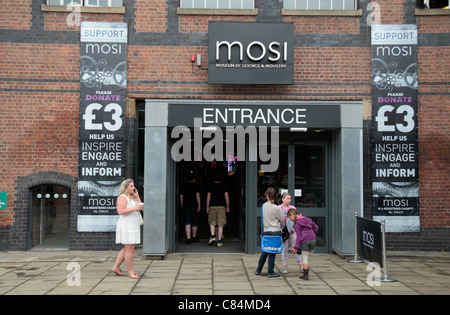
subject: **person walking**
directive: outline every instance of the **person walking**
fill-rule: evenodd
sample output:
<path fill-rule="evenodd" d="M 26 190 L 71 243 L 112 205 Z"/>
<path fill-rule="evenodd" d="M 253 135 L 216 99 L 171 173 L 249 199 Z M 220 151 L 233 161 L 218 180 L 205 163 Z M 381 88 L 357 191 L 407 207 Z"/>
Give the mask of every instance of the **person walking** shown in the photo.
<path fill-rule="evenodd" d="M 264 203 L 262 207 L 263 217 L 263 235 L 270 235 L 281 236 L 281 230 L 280 223 L 284 221 L 284 218 L 278 206 L 274 205 L 274 201 L 276 196 L 276 193 L 274 188 L 271 187 L 266 190 L 265 195 L 267 202 Z M 274 267 L 276 254 L 262 252 L 258 264 L 258 266 L 255 272 L 256 275 L 260 275 L 260 274 L 268 257 L 268 272 L 267 277 L 271 278 L 274 277 L 278 277 L 281 275 L 274 272 Z"/>
<path fill-rule="evenodd" d="M 138 211 L 143 210 L 143 203 L 142 203 L 137 190 L 132 179 L 126 179 L 121 184 L 119 190 L 119 195 L 117 201 L 117 210 L 119 217 L 116 228 L 116 243 L 122 244 L 125 246 L 119 252 L 116 259 L 112 272 L 121 277 L 125 274 L 119 269 L 124 260 L 128 270 L 128 276 L 133 279 L 139 279 L 139 277 L 133 269 L 133 264 L 135 245 L 140 243 L 140 215 Z"/>
<path fill-rule="evenodd" d="M 284 241 L 283 244 L 282 260 L 284 265 L 283 273 L 286 274 L 288 273 L 288 264 L 289 242 L 293 246 L 296 241 L 296 235 L 294 227 L 294 222 L 287 217 L 287 214 L 290 209 L 297 209 L 291 205 L 291 195 L 286 192 L 281 195 L 281 202 L 279 206 L 282 213 L 284 217 L 284 220 L 281 225 L 282 230 L 285 226 L 287 229 L 289 234 L 289 238 Z M 294 254 L 298 264 L 301 273 L 303 271 L 303 267 L 301 257 L 302 256 L 298 254 Z"/>
<path fill-rule="evenodd" d="M 186 240 L 186 244 L 191 244 L 191 242 L 197 242 L 198 220 L 198 214 L 201 210 L 200 191 L 200 187 L 196 181 L 195 175 L 191 173 L 188 178 L 188 181 L 183 187 L 180 194 L 180 203 L 181 209 L 184 215 L 185 223 Z"/>
<path fill-rule="evenodd" d="M 287 216 L 295 223 L 294 227 L 296 234 L 296 241 L 292 251 L 295 254 L 300 254 L 301 252 L 303 262 L 304 270 L 304 275 L 299 277 L 301 279 L 308 280 L 309 276 L 309 255 L 313 253 L 316 246 L 316 235 L 318 230 L 318 226 L 309 218 L 303 216 L 302 214 L 298 215 L 297 210 L 291 208 L 288 212 Z"/>
<path fill-rule="evenodd" d="M 230 212 L 229 205 L 229 197 L 227 189 L 225 185 L 222 181 L 221 176 L 217 174 L 213 183 L 208 187 L 208 191 L 207 195 L 206 204 L 208 216 L 208 222 L 210 226 L 210 238 L 208 244 L 210 247 L 217 240 L 217 247 L 222 247 L 223 245 L 222 241 L 223 229 L 226 224 L 226 213 Z M 217 235 L 217 239 L 215 229 L 216 225 L 218 228 Z"/>

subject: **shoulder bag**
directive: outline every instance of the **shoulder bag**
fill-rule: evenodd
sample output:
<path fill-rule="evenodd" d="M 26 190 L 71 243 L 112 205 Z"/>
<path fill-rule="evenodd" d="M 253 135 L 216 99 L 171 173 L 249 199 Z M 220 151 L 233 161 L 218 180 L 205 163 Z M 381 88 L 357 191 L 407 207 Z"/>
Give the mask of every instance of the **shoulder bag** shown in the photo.
<path fill-rule="evenodd" d="M 283 250 L 283 241 L 281 236 L 273 235 L 263 235 L 263 205 L 261 208 L 261 250 L 264 252 L 271 254 L 281 253 Z"/>

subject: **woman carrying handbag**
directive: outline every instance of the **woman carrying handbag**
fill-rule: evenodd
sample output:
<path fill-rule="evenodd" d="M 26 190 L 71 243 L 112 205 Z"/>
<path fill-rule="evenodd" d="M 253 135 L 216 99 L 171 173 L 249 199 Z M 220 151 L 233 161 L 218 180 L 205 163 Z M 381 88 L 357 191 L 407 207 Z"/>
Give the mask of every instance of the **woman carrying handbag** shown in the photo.
<path fill-rule="evenodd" d="M 270 187 L 266 191 L 264 195 L 268 201 L 262 205 L 262 223 L 264 227 L 263 232 L 264 230 L 263 237 L 268 236 L 275 236 L 279 237 L 282 247 L 281 231 L 280 222 L 284 221 L 284 218 L 279 208 L 274 203 L 276 193 L 274 188 Z M 274 272 L 274 268 L 276 253 L 270 253 L 264 250 L 263 245 L 264 243 L 262 239 L 261 246 L 262 244 L 262 252 L 259 261 L 258 266 L 255 272 L 256 275 L 260 275 L 262 269 L 268 257 L 269 258 L 268 265 L 268 272 L 267 277 L 270 278 L 274 277 L 278 277 L 281 275 Z"/>

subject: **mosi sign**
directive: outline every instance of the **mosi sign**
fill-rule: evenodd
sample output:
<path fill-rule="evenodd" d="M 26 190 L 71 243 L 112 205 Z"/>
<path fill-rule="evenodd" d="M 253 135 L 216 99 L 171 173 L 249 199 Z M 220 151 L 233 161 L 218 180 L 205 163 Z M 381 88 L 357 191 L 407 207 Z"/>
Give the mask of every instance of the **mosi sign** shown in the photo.
<path fill-rule="evenodd" d="M 265 57 L 266 53 L 266 48 L 264 44 L 259 41 L 253 41 L 247 46 L 246 51 L 247 57 L 253 61 L 257 62 L 261 60 Z M 227 41 L 216 41 L 216 61 L 220 61 L 220 47 L 223 45 L 227 47 L 228 53 L 228 61 L 231 61 L 232 46 L 237 45 L 239 49 L 239 60 L 242 61 L 244 56 L 243 51 L 243 46 L 241 42 L 235 41 L 231 43 Z M 278 49 L 281 44 L 278 42 L 270 42 L 268 50 L 273 55 L 268 57 L 269 61 L 275 62 L 280 60 L 281 55 Z M 283 61 L 287 61 L 287 42 L 283 42 Z M 252 50 L 253 47 L 258 47 L 260 51 L 259 50 L 259 55 L 253 57 Z"/>
<path fill-rule="evenodd" d="M 294 46 L 294 29 L 292 23 L 251 23 L 229 22 L 209 22 L 209 45 L 208 68 L 208 82 L 214 84 L 293 84 Z"/>

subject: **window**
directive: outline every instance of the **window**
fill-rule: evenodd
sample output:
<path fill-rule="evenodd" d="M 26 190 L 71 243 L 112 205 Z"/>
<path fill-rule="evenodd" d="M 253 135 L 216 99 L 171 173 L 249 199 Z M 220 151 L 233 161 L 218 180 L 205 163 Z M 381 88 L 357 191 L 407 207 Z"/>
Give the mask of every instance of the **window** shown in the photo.
<path fill-rule="evenodd" d="M 76 6 L 81 6 L 83 2 L 83 0 L 47 0 L 47 5 L 52 5 L 69 6 L 67 5 Z"/>
<path fill-rule="evenodd" d="M 283 8 L 290 10 L 356 10 L 356 0 L 283 0 Z"/>
<path fill-rule="evenodd" d="M 101 7 L 122 7 L 123 5 L 123 0 L 47 0 L 47 5 L 66 6 L 80 6 Z"/>
<path fill-rule="evenodd" d="M 439 9 L 448 8 L 450 4 L 450 1 L 448 0 L 420 0 L 419 2 L 419 6 L 420 8 L 431 9 Z"/>
<path fill-rule="evenodd" d="M 254 9 L 254 0 L 180 0 L 180 8 L 185 9 Z"/>
<path fill-rule="evenodd" d="M 123 5 L 123 0 L 84 0 L 86 6 L 105 7 L 122 7 Z"/>

